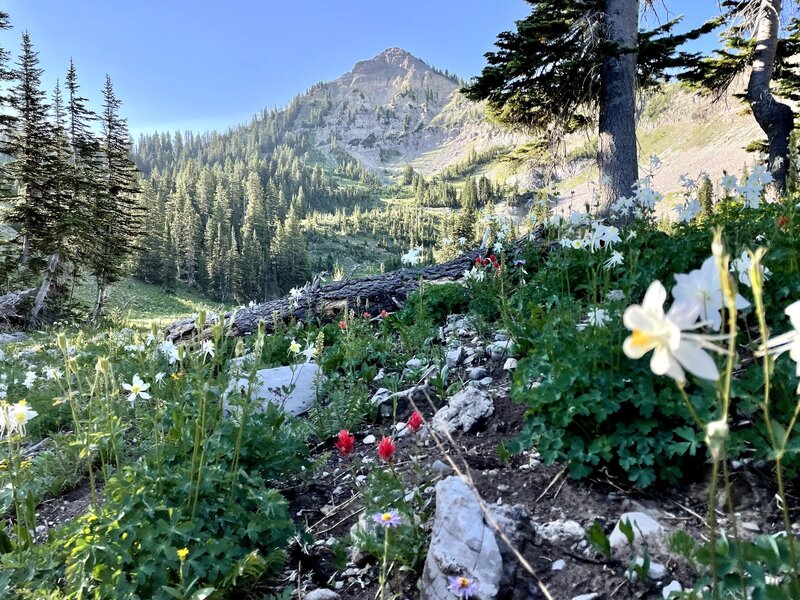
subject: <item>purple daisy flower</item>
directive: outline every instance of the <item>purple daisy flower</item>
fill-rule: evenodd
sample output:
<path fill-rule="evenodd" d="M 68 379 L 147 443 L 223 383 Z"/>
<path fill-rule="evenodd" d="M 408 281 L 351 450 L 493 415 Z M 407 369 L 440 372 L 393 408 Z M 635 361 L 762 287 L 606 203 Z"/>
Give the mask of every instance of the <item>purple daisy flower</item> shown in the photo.
<path fill-rule="evenodd" d="M 524 259 L 517 259 L 513 261 L 514 266 L 522 266 L 526 265 L 526 260 Z"/>
<path fill-rule="evenodd" d="M 398 511 L 395 509 L 390 509 L 389 511 L 376 513 L 372 517 L 374 521 L 385 528 L 390 527 L 395 527 L 399 526 L 401 522 L 401 518 Z"/>
<path fill-rule="evenodd" d="M 448 576 L 448 589 L 460 598 L 469 598 L 477 592 L 478 588 L 478 583 L 476 579 L 462 576 Z"/>

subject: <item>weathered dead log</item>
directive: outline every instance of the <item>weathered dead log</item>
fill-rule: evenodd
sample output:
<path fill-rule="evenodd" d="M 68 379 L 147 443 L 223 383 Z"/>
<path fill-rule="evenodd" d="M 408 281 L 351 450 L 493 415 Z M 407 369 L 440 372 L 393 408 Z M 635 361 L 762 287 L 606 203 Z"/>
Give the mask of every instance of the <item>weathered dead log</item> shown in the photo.
<path fill-rule="evenodd" d="M 433 265 L 419 269 L 403 269 L 388 273 L 332 282 L 326 285 L 308 284 L 302 289 L 300 296 L 287 296 L 251 307 L 243 307 L 224 315 L 228 336 L 242 336 L 256 331 L 260 321 L 264 321 L 267 331 L 272 332 L 276 322 L 283 322 L 292 318 L 303 321 L 310 317 L 329 322 L 338 316 L 345 309 L 351 309 L 359 313 L 367 311 L 376 316 L 383 310 L 390 312 L 398 310 L 418 287 L 420 280 L 427 284 L 438 284 L 458 281 L 473 265 L 476 259 L 489 253 L 484 249 L 476 249 L 445 263 Z M 168 325 L 165 332 L 167 339 L 175 343 L 197 337 L 204 339 L 211 334 L 208 326 L 198 335 L 194 318 L 187 318 Z M 531 236 L 526 236 L 515 245 L 518 251 L 530 238 L 541 240 L 541 231 Z"/>
<path fill-rule="evenodd" d="M 0 296 L 0 321 L 6 322 L 20 320 L 24 320 L 24 316 L 27 311 L 21 309 L 27 302 L 33 300 L 36 296 L 38 290 L 35 288 L 14 292 L 10 292 L 4 295 Z"/>

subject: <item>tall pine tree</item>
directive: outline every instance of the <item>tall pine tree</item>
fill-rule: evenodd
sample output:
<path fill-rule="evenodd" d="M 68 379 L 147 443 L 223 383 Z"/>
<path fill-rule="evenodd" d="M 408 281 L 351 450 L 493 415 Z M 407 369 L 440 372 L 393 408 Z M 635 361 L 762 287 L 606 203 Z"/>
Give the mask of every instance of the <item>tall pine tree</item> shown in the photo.
<path fill-rule="evenodd" d="M 671 33 L 678 21 L 672 20 L 653 30 L 640 32 L 638 28 L 639 0 L 526 0 L 532 7 L 531 15 L 517 22 L 517 31 L 500 33 L 496 44 L 498 51 L 486 53 L 488 65 L 463 91 L 471 100 L 487 100 L 492 114 L 500 121 L 543 133 L 554 148 L 561 144 L 565 134 L 596 125 L 599 135 L 598 164 L 600 169 L 601 211 L 607 210 L 613 200 L 629 194 L 638 174 L 635 128 L 635 88 L 657 85 L 677 66 L 695 64 L 699 56 L 676 51 L 681 44 L 710 30 L 708 25 L 681 35 Z"/>
<path fill-rule="evenodd" d="M 109 285 L 119 280 L 129 270 L 128 259 L 137 248 L 137 241 L 141 233 L 142 212 L 138 196 L 139 191 L 136 166 L 130 156 L 131 146 L 126 120 L 119 116 L 121 101 L 116 98 L 110 77 L 106 76 L 103 92 L 103 110 L 101 116 L 102 133 L 101 146 L 103 158 L 101 188 L 91 209 L 91 221 L 95 231 L 88 265 L 97 285 L 97 294 L 95 304 L 90 314 L 92 320 L 97 321 L 101 317 L 106 293 Z"/>

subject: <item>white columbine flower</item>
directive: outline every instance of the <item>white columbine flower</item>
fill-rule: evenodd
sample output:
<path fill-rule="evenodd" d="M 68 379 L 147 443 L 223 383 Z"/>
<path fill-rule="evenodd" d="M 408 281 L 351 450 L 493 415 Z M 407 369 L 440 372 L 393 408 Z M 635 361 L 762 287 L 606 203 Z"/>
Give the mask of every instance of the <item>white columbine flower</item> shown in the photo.
<path fill-rule="evenodd" d="M 613 251 L 612 255 L 604 262 L 604 267 L 609 270 L 611 267 L 620 265 L 624 264 L 624 257 L 622 253 L 618 251 Z"/>
<path fill-rule="evenodd" d="M 683 330 L 695 327 L 700 308 L 698 300 L 674 303 L 669 312 L 665 315 L 663 305 L 666 299 L 666 290 L 658 280 L 650 284 L 641 305 L 632 305 L 627 308 L 623 316 L 624 325 L 633 333 L 624 341 L 623 348 L 624 352 L 629 358 L 638 359 L 653 349 L 650 366 L 655 375 L 667 375 L 679 382 L 685 380 L 684 369 L 701 378 L 715 381 L 720 377 L 715 362 L 703 349 L 702 336 L 684 334 Z"/>
<path fill-rule="evenodd" d="M 724 175 L 720 182 L 720 186 L 725 190 L 729 192 L 737 189 L 738 185 L 736 176 L 732 175 Z"/>
<path fill-rule="evenodd" d="M 610 290 L 606 295 L 606 299 L 613 302 L 616 301 L 620 301 L 624 299 L 625 295 L 623 291 L 618 289 Z"/>
<path fill-rule="evenodd" d="M 315 345 L 311 344 L 304 349 L 301 354 L 306 357 L 306 362 L 308 363 L 316 357 L 316 349 Z"/>
<path fill-rule="evenodd" d="M 570 241 L 570 247 L 574 249 L 579 250 L 584 248 L 584 244 L 583 240 L 577 239 Z"/>
<path fill-rule="evenodd" d="M 212 358 L 215 356 L 215 351 L 214 346 L 212 340 L 204 340 L 201 345 L 200 351 L 198 352 L 204 356 L 204 360 L 209 357 Z"/>
<path fill-rule="evenodd" d="M 751 282 L 749 274 L 749 271 L 751 263 L 750 255 L 747 251 L 743 251 L 741 257 L 734 259 L 731 263 L 730 272 L 737 272 L 739 282 L 748 287 L 751 287 Z M 769 269 L 762 265 L 760 265 L 762 275 L 764 280 L 768 279 L 771 272 Z"/>
<path fill-rule="evenodd" d="M 477 269 L 473 266 L 471 270 L 464 270 L 463 277 L 465 281 L 473 280 L 477 282 L 482 282 L 485 277 L 485 271 L 481 269 Z"/>
<path fill-rule="evenodd" d="M 296 340 L 292 340 L 289 346 L 289 351 L 294 354 L 299 354 L 301 350 L 301 346 L 300 345 Z"/>
<path fill-rule="evenodd" d="M 700 316 L 702 320 L 708 322 L 715 331 L 720 331 L 722 317 L 721 312 L 724 305 L 724 301 L 719 272 L 716 258 L 712 256 L 706 259 L 699 270 L 694 270 L 687 274 L 675 274 L 677 285 L 671 290 L 676 302 L 683 303 L 696 301 L 700 303 Z M 735 307 L 740 310 L 751 305 L 741 295 L 737 294 L 735 300 Z"/>
<path fill-rule="evenodd" d="M 492 248 L 494 252 L 500 254 L 503 250 L 503 246 L 501 242 L 497 241 L 493 246 L 493 248 Z"/>
<path fill-rule="evenodd" d="M 16 432 L 23 436 L 26 435 L 26 427 L 28 422 L 35 417 L 38 416 L 38 412 L 30 408 L 25 400 L 10 406 L 8 410 L 7 425 L 10 433 Z"/>
<path fill-rule="evenodd" d="M 49 380 L 59 380 L 63 376 L 62 372 L 54 367 L 46 367 L 45 372 L 46 378 Z"/>
<path fill-rule="evenodd" d="M 24 378 L 23 384 L 28 390 L 32 389 L 34 383 L 37 379 L 37 374 L 33 371 L 27 371 L 25 375 L 25 380 Z"/>
<path fill-rule="evenodd" d="M 163 381 L 165 376 L 166 376 L 166 373 L 162 372 L 160 372 L 155 375 L 154 380 L 156 384 L 160 387 L 163 385 Z"/>
<path fill-rule="evenodd" d="M 792 326 L 795 330 L 787 332 L 767 341 L 766 348 L 762 346 L 759 352 L 760 356 L 766 352 L 777 357 L 788 350 L 790 357 L 797 365 L 797 376 L 800 377 L 800 301 L 796 301 L 785 309 L 785 313 L 789 318 Z M 800 394 L 800 385 L 797 392 Z"/>
<path fill-rule="evenodd" d="M 461 247 L 463 247 L 467 242 L 467 238 L 463 237 L 459 237 L 458 241 L 458 245 Z"/>
<path fill-rule="evenodd" d="M 599 308 L 594 308 L 589 311 L 587 318 L 589 324 L 596 327 L 605 327 L 607 323 L 611 320 L 609 313 L 605 309 Z"/>
<path fill-rule="evenodd" d="M 403 264 L 407 264 L 410 266 L 415 266 L 419 264 L 422 259 L 421 254 L 423 250 L 422 247 L 417 247 L 409 250 L 406 254 L 402 255 L 401 260 Z"/>
<path fill-rule="evenodd" d="M 682 206 L 676 207 L 673 209 L 676 213 L 680 222 L 689 222 L 702 212 L 702 207 L 697 199 L 691 199 Z"/>
<path fill-rule="evenodd" d="M 136 401 L 137 397 L 146 400 L 151 398 L 150 394 L 146 392 L 150 388 L 150 384 L 143 381 L 138 374 L 135 374 L 131 384 L 123 383 L 122 388 L 130 393 L 127 400 L 132 404 Z"/>
<path fill-rule="evenodd" d="M 170 341 L 163 341 L 158 347 L 158 351 L 162 354 L 167 358 L 170 365 L 171 365 L 178 361 L 179 357 L 178 347 L 174 343 Z"/>
<path fill-rule="evenodd" d="M 302 296 L 302 292 L 298 287 L 293 287 L 289 292 L 289 303 L 291 308 L 295 309 L 299 307 L 299 301 Z"/>

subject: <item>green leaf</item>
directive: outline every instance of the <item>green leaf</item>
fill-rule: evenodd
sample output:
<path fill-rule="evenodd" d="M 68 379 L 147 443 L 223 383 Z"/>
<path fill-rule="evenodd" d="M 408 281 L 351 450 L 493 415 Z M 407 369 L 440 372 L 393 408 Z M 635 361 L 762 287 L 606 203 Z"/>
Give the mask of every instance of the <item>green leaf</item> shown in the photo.
<path fill-rule="evenodd" d="M 588 540 L 597 551 L 607 559 L 611 559 L 611 550 L 609 538 L 608 538 L 599 522 L 595 521 L 588 531 Z"/>
<path fill-rule="evenodd" d="M 619 522 L 618 527 L 625 537 L 628 543 L 629 544 L 633 544 L 635 537 L 633 527 L 631 523 L 627 518 Z"/>

